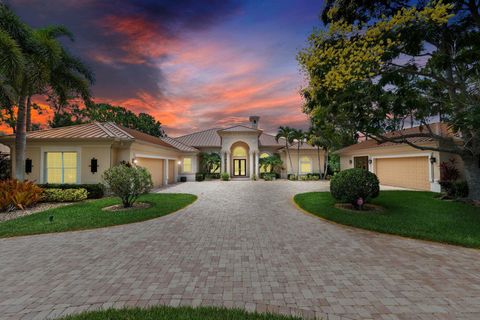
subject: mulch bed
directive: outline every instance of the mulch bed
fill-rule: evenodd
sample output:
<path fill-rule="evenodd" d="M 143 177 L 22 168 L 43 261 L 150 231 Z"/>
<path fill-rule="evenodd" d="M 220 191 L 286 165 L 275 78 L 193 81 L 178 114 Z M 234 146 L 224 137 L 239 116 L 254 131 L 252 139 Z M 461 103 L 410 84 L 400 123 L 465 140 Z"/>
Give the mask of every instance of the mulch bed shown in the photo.
<path fill-rule="evenodd" d="M 335 207 L 339 209 L 346 210 L 354 212 L 379 212 L 379 213 L 384 211 L 386 210 L 382 207 L 377 205 L 371 204 L 368 203 L 363 205 L 363 209 L 361 210 L 357 210 L 352 204 L 348 203 L 338 203 L 334 205 L 336 206 Z"/>
<path fill-rule="evenodd" d="M 23 210 L 18 209 L 10 212 L 0 212 L 0 222 L 2 222 L 15 219 L 44 211 L 55 208 L 65 206 L 71 204 L 70 202 L 56 203 L 48 203 L 44 202 L 46 203 L 40 203 L 33 207 Z"/>
<path fill-rule="evenodd" d="M 139 203 L 134 203 L 132 207 L 126 208 L 124 208 L 122 204 L 115 205 L 106 207 L 101 210 L 105 211 L 114 212 L 119 212 L 132 210 L 139 209 L 146 209 L 151 207 L 151 204 L 142 202 L 137 202 Z"/>

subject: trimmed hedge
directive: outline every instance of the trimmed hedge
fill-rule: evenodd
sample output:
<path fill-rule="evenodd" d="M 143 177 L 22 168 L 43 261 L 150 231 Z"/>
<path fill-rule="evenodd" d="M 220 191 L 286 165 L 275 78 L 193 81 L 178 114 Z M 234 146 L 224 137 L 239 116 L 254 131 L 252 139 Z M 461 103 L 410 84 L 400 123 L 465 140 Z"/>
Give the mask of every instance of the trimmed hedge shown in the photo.
<path fill-rule="evenodd" d="M 333 177 L 330 184 L 330 192 L 335 199 L 344 203 L 350 203 L 356 207 L 361 207 L 362 203 L 357 202 L 360 198 L 363 202 L 367 202 L 373 198 L 377 197 L 379 194 L 379 180 L 375 174 L 364 169 L 356 168 L 352 168 L 340 172 Z"/>
<path fill-rule="evenodd" d="M 38 186 L 42 188 L 43 189 L 63 189 L 61 190 L 69 189 L 86 189 L 88 196 L 87 194 L 88 199 L 98 199 L 103 197 L 105 193 L 105 189 L 103 185 L 101 184 L 39 184 Z"/>
<path fill-rule="evenodd" d="M 83 188 L 73 189 L 62 189 L 50 188 L 48 189 L 44 189 L 42 195 L 44 202 L 74 202 L 86 200 L 88 196 L 87 190 Z"/>

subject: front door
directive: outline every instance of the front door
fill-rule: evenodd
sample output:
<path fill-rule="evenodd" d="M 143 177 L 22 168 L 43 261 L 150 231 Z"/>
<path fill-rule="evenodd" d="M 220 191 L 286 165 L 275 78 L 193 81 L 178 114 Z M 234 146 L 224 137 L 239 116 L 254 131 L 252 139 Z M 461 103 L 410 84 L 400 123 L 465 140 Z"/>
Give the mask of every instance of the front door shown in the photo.
<path fill-rule="evenodd" d="M 363 169 L 368 170 L 368 156 L 364 156 L 360 157 L 354 157 L 354 166 L 355 168 L 359 168 Z"/>
<path fill-rule="evenodd" d="M 234 159 L 233 162 L 234 168 L 233 175 L 236 176 L 246 176 L 246 159 Z"/>

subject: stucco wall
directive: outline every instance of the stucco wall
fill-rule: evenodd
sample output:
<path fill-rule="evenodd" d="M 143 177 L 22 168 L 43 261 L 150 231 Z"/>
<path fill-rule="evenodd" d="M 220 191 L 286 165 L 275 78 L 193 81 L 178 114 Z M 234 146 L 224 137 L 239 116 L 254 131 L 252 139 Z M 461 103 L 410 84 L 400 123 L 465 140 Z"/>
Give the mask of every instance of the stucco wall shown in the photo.
<path fill-rule="evenodd" d="M 325 161 L 325 152 L 322 150 L 320 150 L 320 170 L 319 167 L 318 154 L 316 150 L 300 150 L 300 159 L 303 157 L 307 157 L 310 159 L 312 166 L 312 173 L 319 173 L 319 172 L 323 173 Z M 285 151 L 283 161 L 286 168 L 286 172 L 296 174 L 299 163 L 299 159 L 298 155 L 297 150 L 291 149 L 290 153 L 292 164 L 292 168 L 289 159 Z"/>

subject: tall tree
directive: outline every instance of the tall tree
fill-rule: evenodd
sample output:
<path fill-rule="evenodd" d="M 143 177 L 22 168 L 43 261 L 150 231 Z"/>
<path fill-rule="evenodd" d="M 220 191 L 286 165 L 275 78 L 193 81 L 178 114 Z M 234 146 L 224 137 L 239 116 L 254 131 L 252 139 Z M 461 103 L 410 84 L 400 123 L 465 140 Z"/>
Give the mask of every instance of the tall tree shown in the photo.
<path fill-rule="evenodd" d="M 332 121 L 343 128 L 353 128 L 362 135 L 383 142 L 404 143 L 421 150 L 448 152 L 459 155 L 465 163 L 465 175 L 470 191 L 469 198 L 480 200 L 480 62 L 480 2 L 476 0 L 441 1 L 361 0 L 328 0 L 322 16 L 327 29 L 314 31 L 309 38 L 307 47 L 298 54 L 298 59 L 309 80 L 308 85 L 303 92 L 305 99 L 305 112 L 322 124 Z M 420 125 L 419 130 L 400 133 L 394 136 L 386 134 L 390 131 L 404 129 L 410 124 L 413 117 Z M 432 139 L 437 142 L 437 146 L 427 146 L 411 142 L 416 137 Z M 447 124 L 448 129 L 432 125 L 432 119 L 439 119 Z"/>
<path fill-rule="evenodd" d="M 0 41 L 1 61 L 0 74 L 3 81 L 8 86 L 2 85 L 0 91 L 1 102 L 7 104 L 1 108 L 9 111 L 10 119 L 15 105 L 17 110 L 15 133 L 15 177 L 20 180 L 24 180 L 25 168 L 25 156 L 27 121 L 30 127 L 30 113 L 32 106 L 32 95 L 43 94 L 48 90 L 56 90 L 55 78 L 61 76 L 60 72 L 64 69 L 69 71 L 75 79 L 80 81 L 88 88 L 87 82 L 83 77 L 79 68 L 67 64 L 67 58 L 73 60 L 56 38 L 63 36 L 71 37 L 70 32 L 63 27 L 55 26 L 36 29 L 30 28 L 24 23 L 5 5 L 0 3 Z M 77 92 L 75 85 L 68 87 L 71 83 L 65 82 L 61 86 Z"/>
<path fill-rule="evenodd" d="M 157 137 L 166 136 L 160 122 L 150 115 L 145 113 L 136 114 L 133 112 L 121 106 L 115 106 L 105 103 L 89 103 L 84 107 L 82 108 L 76 105 L 56 106 L 55 107 L 54 117 L 50 123 L 51 127 L 57 127 L 94 121 L 103 122 L 113 122 L 128 128 L 134 129 Z"/>
<path fill-rule="evenodd" d="M 295 140 L 296 140 L 297 146 L 297 178 L 299 177 L 300 173 L 300 149 L 303 144 L 306 137 L 306 134 L 300 129 L 293 129 L 291 135 L 292 139 Z"/>
<path fill-rule="evenodd" d="M 290 145 L 293 141 L 292 132 L 293 134 L 293 129 L 287 126 L 280 126 L 278 129 L 277 136 L 276 134 L 275 138 L 277 142 L 281 139 L 283 138 L 285 143 L 285 147 L 288 158 L 289 158 L 290 168 L 293 169 L 293 166 L 289 148 Z"/>

